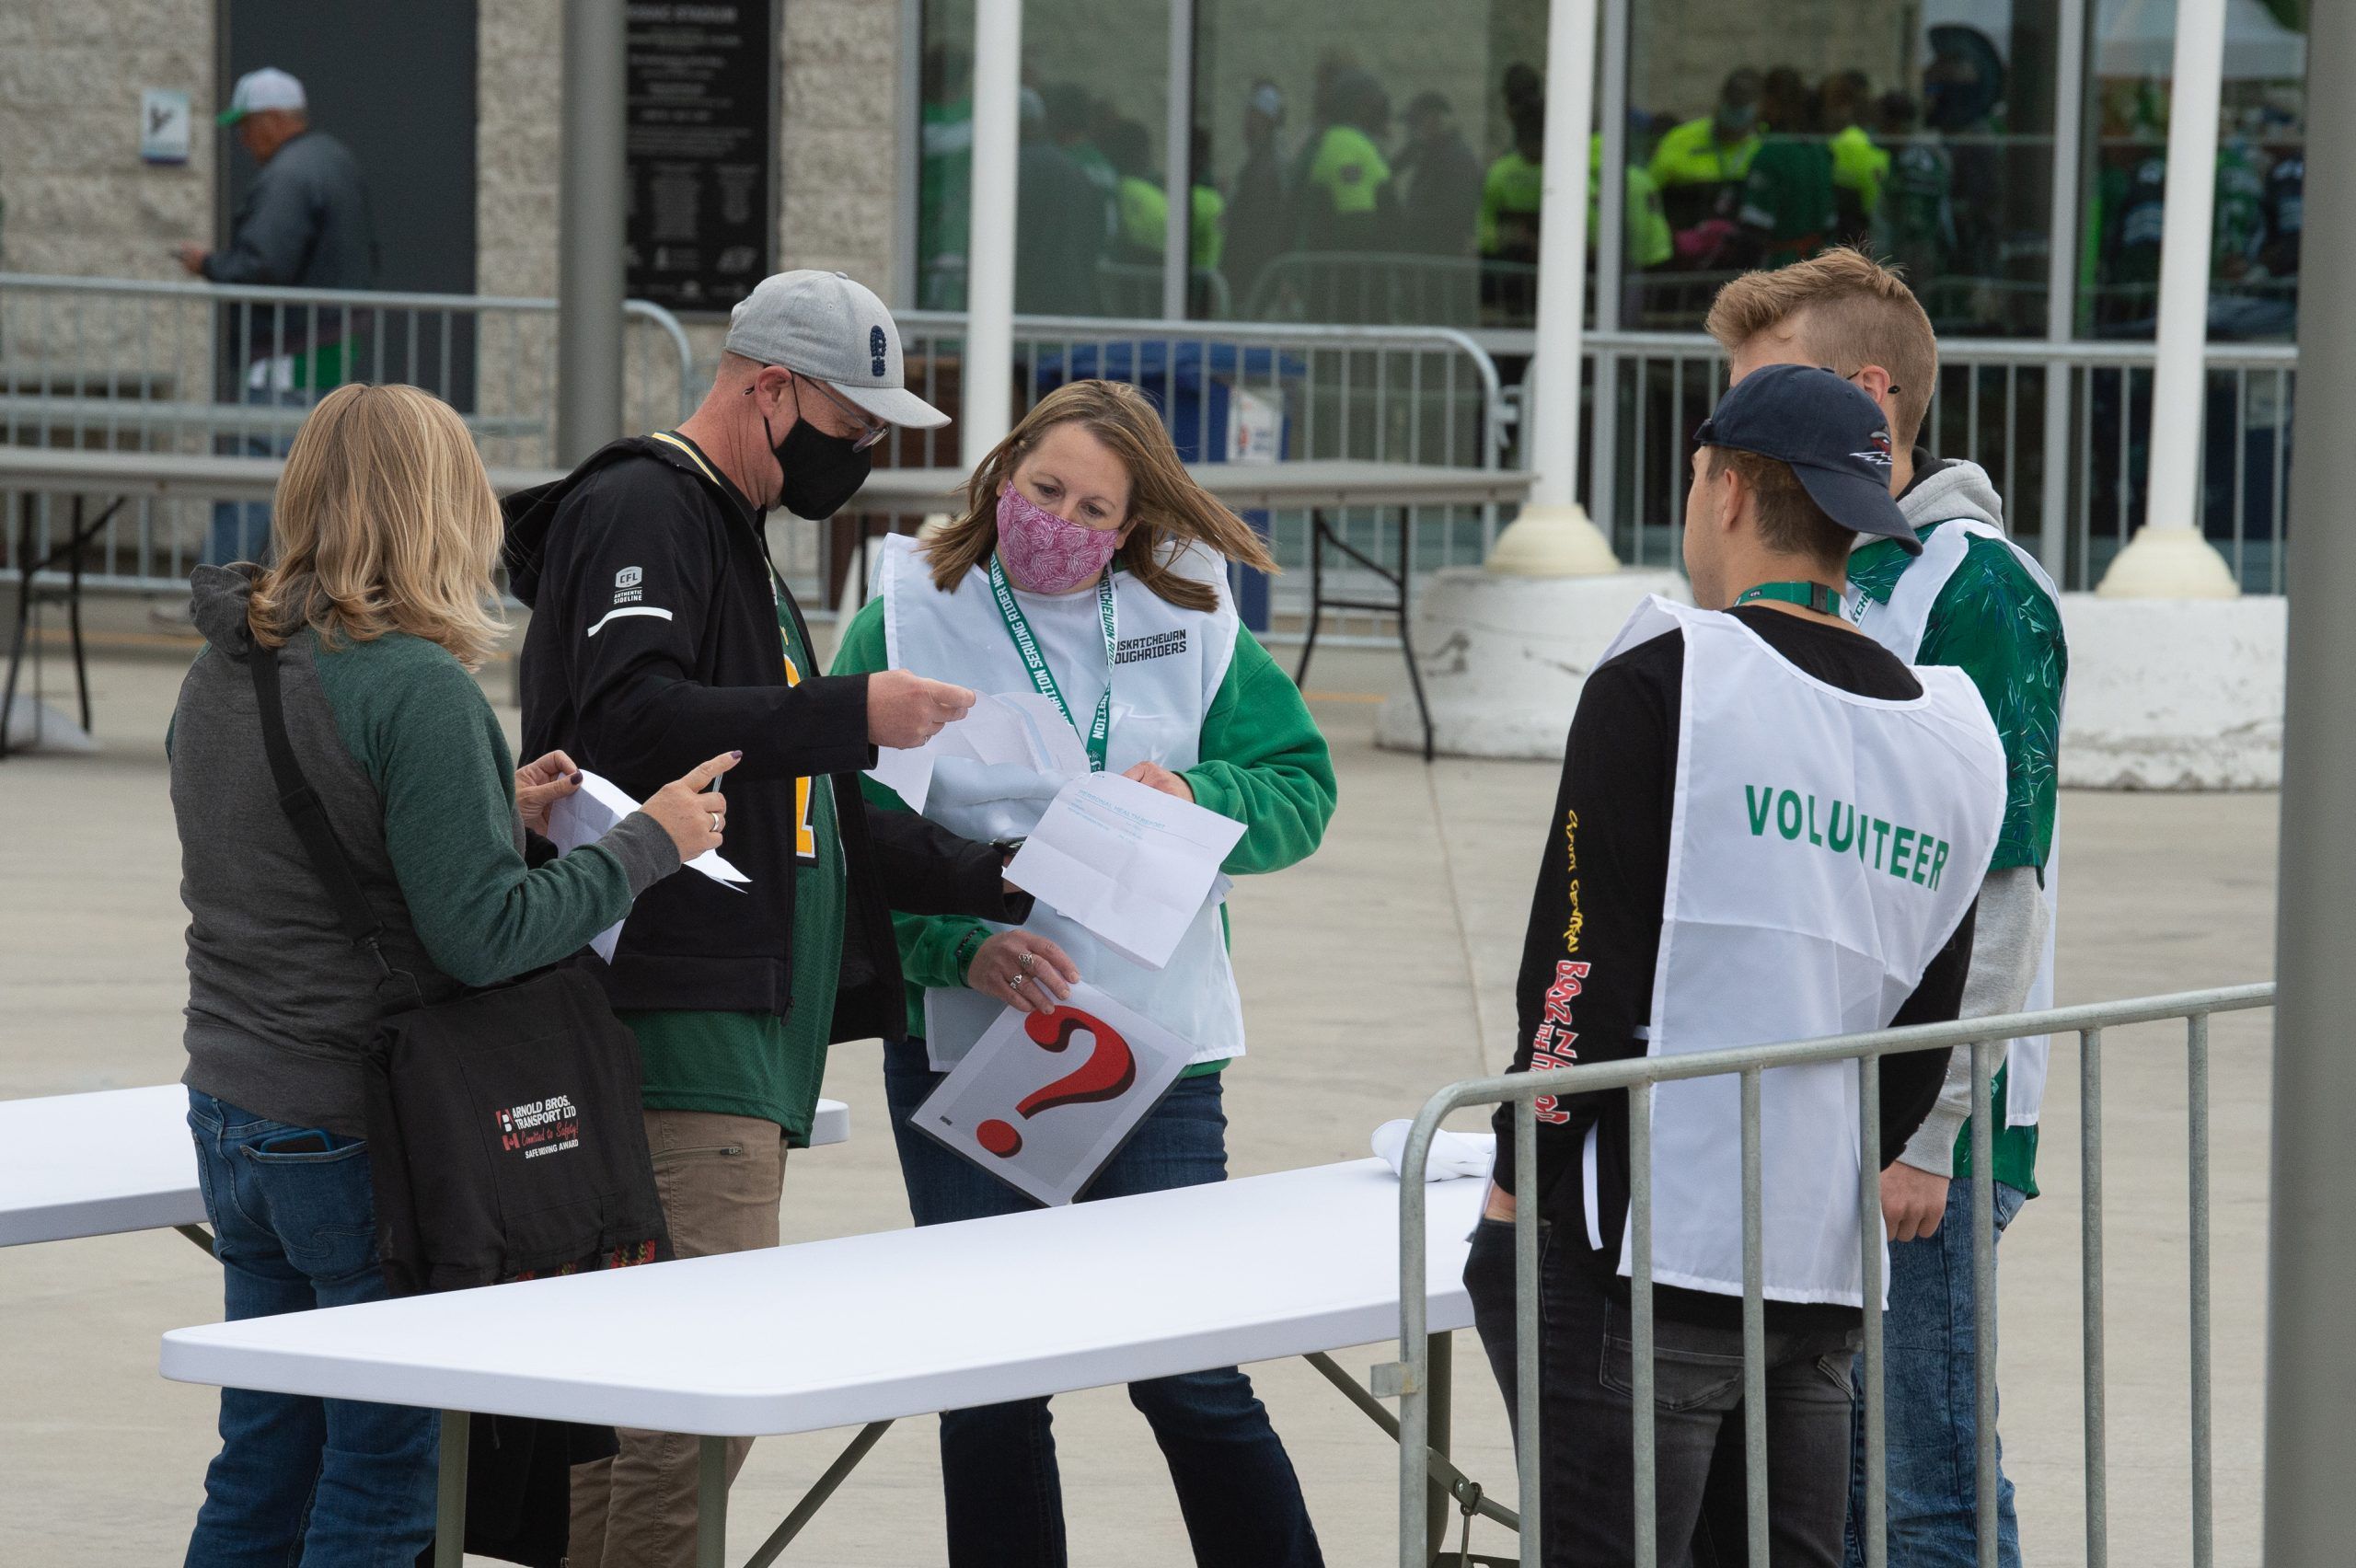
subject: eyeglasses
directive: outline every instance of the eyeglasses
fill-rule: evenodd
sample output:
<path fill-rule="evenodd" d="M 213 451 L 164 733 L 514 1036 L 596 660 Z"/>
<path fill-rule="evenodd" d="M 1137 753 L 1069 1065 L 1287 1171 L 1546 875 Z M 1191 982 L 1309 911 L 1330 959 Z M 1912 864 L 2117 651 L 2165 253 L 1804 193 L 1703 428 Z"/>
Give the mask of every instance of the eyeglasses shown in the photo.
<path fill-rule="evenodd" d="M 887 422 L 870 421 L 857 409 L 819 381 L 796 374 L 794 381 L 799 417 L 798 387 L 806 380 L 819 390 L 825 398 L 859 427 L 859 432 L 852 440 L 852 451 L 865 451 L 879 443 L 894 428 Z"/>

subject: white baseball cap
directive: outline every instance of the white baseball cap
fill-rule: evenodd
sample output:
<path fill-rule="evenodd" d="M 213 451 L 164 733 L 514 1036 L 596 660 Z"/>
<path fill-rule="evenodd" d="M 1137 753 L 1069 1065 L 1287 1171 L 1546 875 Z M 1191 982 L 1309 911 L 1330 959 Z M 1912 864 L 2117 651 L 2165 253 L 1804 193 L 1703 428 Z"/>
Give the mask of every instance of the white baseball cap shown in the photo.
<path fill-rule="evenodd" d="M 842 272 L 801 270 L 766 277 L 733 311 L 724 346 L 729 352 L 818 379 L 861 409 L 892 425 L 933 429 L 950 423 L 949 416 L 906 389 L 902 346 L 894 318 L 877 295 Z"/>
<path fill-rule="evenodd" d="M 301 84 L 294 75 L 273 67 L 265 67 L 246 74 L 236 82 L 228 108 L 217 115 L 217 124 L 234 125 L 251 113 L 267 110 L 306 110 L 307 98 Z"/>

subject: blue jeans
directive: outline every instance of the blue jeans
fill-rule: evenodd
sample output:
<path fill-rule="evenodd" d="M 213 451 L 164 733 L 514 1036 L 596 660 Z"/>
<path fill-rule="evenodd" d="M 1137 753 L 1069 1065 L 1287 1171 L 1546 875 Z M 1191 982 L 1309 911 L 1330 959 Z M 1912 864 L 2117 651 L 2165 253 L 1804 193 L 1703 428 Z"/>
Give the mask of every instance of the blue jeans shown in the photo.
<path fill-rule="evenodd" d="M 1971 1182 L 1959 1178 L 1950 1184 L 1945 1217 L 1933 1237 L 1889 1245 L 1889 1286 L 1885 1334 L 1888 1552 L 1891 1568 L 1974 1568 L 1977 1562 L 1975 1345 Z M 1848 1568 L 1864 1568 L 1862 1525 L 1865 1510 L 1864 1404 L 1860 1400 L 1853 1444 L 1852 1497 L 1846 1554 Z M 1998 1559 L 2001 1568 L 2018 1568 L 2021 1562 L 2013 1485 L 2003 1474 L 2000 1440 L 1998 1473 Z M 1993 1220 L 1998 1239 L 2027 1200 L 2025 1193 L 1999 1182 L 1993 1188 Z"/>
<path fill-rule="evenodd" d="M 219 566 L 239 561 L 263 561 L 270 540 L 272 513 L 267 502 L 214 502 L 203 564 Z M 250 456 L 284 456 L 292 446 L 292 434 L 255 432 L 217 436 L 214 444 L 217 455 Z M 239 405 L 262 408 L 305 408 L 313 400 L 309 392 L 302 388 L 273 389 L 247 386 L 240 391 Z"/>
<path fill-rule="evenodd" d="M 433 1536 L 438 1440 L 433 1411 L 224 1388 L 218 1418 L 223 1448 L 206 1471 L 206 1493 L 185 1560 L 189 1567 L 409 1568 Z M 367 1154 L 362 1141 L 271 1121 L 191 1089 L 189 1121 L 197 1148 L 202 1189 L 225 1283 L 225 1317 L 233 1320 L 383 1298 L 387 1293 L 379 1271 Z"/>
<path fill-rule="evenodd" d="M 1295 1471 L 1246 1376 L 1230 1367 L 1131 1383 L 1127 1391 L 1164 1452 L 1197 1562 L 1204 1568 L 1321 1568 L 1322 1561 Z M 1067 1559 L 1059 1477 L 1046 1398 L 941 1413 L 941 1436 L 951 1568 L 1062 1568 Z M 886 1043 L 885 1078 L 895 1142 L 915 1222 L 926 1226 L 1036 1208 L 1036 1203 L 909 1125 L 909 1116 L 943 1077 L 930 1070 L 922 1040 Z M 1216 1074 L 1183 1079 L 1103 1170 L 1083 1202 L 1223 1181 L 1226 1175 L 1220 1080 Z"/>

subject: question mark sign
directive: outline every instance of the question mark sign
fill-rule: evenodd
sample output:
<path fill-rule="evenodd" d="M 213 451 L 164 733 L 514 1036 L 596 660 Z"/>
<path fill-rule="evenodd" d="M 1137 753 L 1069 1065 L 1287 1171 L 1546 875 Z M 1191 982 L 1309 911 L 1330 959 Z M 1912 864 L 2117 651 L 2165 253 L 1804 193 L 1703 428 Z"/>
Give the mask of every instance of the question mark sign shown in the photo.
<path fill-rule="evenodd" d="M 1026 1120 L 1057 1106 L 1100 1102 L 1120 1097 L 1136 1083 L 1136 1067 L 1133 1054 L 1121 1035 L 1095 1017 L 1065 1005 L 1047 1013 L 1027 1015 L 1024 1032 L 1045 1051 L 1065 1052 L 1075 1032 L 1086 1031 L 1095 1043 L 1090 1055 L 1078 1068 L 1025 1097 L 1017 1106 L 1014 1114 Z M 976 1139 L 989 1154 L 1007 1159 L 1022 1150 L 1022 1133 L 1009 1121 L 991 1119 L 981 1122 L 975 1131 Z"/>

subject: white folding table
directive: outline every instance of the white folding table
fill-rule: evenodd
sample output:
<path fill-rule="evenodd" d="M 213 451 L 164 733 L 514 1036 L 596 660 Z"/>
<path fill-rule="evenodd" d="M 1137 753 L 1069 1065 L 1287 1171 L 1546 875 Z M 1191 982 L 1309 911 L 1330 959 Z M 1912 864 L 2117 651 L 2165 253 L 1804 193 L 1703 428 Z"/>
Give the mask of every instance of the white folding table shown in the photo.
<path fill-rule="evenodd" d="M 188 1090 L 179 1084 L 0 1101 L 0 1247 L 171 1227 L 210 1251 L 194 1147 L 187 1123 Z M 849 1108 L 841 1101 L 821 1100 L 814 1124 L 813 1146 L 843 1142 L 849 1137 Z"/>
<path fill-rule="evenodd" d="M 1396 1420 L 1324 1353 L 1396 1336 L 1399 1309 L 1399 1182 L 1382 1161 L 1369 1159 L 967 1222 L 174 1331 L 163 1338 L 161 1371 L 175 1380 L 442 1410 L 440 1564 L 455 1568 L 463 1532 L 467 1413 L 488 1412 L 678 1432 L 701 1436 L 698 1564 L 713 1568 L 724 1562 L 726 1437 L 860 1425 L 860 1433 L 748 1563 L 765 1568 L 896 1418 L 1301 1354 L 1395 1436 Z M 1432 1468 L 1437 1489 L 1479 1496 L 1447 1459 L 1446 1333 L 1472 1320 L 1461 1273 L 1485 1183 L 1470 1177 L 1436 1184 L 1428 1193 L 1428 1286 L 1434 1358 Z M 1511 1523 L 1510 1512 L 1483 1502 L 1480 1511 Z"/>

